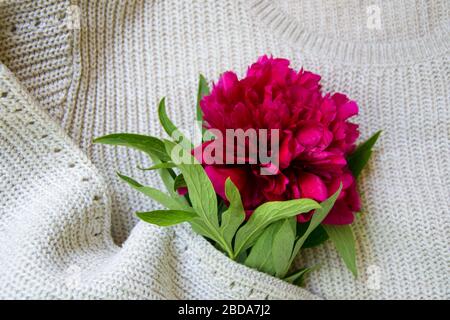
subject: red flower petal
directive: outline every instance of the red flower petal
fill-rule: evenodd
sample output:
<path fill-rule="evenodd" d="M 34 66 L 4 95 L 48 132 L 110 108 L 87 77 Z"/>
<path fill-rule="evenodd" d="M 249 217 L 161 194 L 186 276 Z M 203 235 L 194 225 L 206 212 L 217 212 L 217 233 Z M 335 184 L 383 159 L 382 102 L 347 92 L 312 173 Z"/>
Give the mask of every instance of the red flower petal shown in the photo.
<path fill-rule="evenodd" d="M 301 128 L 298 132 L 296 138 L 299 143 L 308 148 L 308 147 L 312 147 L 316 145 L 321 141 L 323 134 L 323 129 L 320 124 L 316 123 L 318 124 L 308 124 Z"/>
<path fill-rule="evenodd" d="M 304 173 L 299 176 L 298 180 L 301 191 L 301 198 L 310 198 L 319 201 L 324 201 L 328 196 L 328 192 L 327 188 L 325 184 L 321 179 L 321 178 L 316 175 L 309 173 Z"/>

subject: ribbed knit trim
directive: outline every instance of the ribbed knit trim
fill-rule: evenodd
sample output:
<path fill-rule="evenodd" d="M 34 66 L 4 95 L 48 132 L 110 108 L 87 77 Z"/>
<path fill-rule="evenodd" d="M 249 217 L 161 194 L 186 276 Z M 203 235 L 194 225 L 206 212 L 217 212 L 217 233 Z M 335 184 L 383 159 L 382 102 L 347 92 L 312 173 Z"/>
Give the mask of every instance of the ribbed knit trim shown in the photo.
<path fill-rule="evenodd" d="M 296 46 L 301 46 L 302 50 L 314 56 L 323 57 L 332 60 L 347 64 L 407 64 L 427 59 L 441 55 L 450 49 L 450 21 L 445 21 L 431 33 L 426 36 L 412 40 L 385 42 L 346 42 L 335 39 L 324 37 L 304 30 L 299 23 L 294 17 L 287 14 L 279 7 L 270 0 L 249 0 L 243 2 L 248 5 L 251 12 L 254 16 L 263 26 L 268 28 L 278 36 Z"/>

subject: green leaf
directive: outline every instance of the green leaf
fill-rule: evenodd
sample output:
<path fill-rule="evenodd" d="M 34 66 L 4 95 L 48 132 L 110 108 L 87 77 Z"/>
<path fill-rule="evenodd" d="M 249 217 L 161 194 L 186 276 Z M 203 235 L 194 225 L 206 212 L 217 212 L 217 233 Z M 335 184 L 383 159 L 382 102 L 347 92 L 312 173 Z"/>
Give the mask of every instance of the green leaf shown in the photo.
<path fill-rule="evenodd" d="M 180 210 L 191 211 L 193 212 L 192 208 L 182 202 L 178 201 L 174 198 L 157 189 L 143 185 L 131 178 L 127 176 L 117 173 L 118 176 L 136 190 L 142 193 L 161 204 L 165 207 L 172 210 Z"/>
<path fill-rule="evenodd" d="M 313 230 L 307 238 L 302 246 L 302 248 L 312 248 L 318 246 L 322 244 L 329 239 L 328 235 L 322 226 L 323 225 L 319 225 Z M 309 221 L 308 223 L 304 223 L 298 224 L 299 228 L 304 228 L 300 234 L 301 235 L 303 235 L 309 225 Z"/>
<path fill-rule="evenodd" d="M 150 157 L 155 165 L 171 160 L 167 153 L 163 141 L 155 137 L 136 134 L 118 133 L 120 134 L 113 134 L 101 137 L 94 140 L 94 143 L 98 143 L 130 147 L 147 153 Z M 172 169 L 169 168 L 165 169 L 159 169 L 158 172 L 170 195 L 177 196 L 176 192 L 173 191 L 173 181 L 175 174 Z M 183 198 L 177 199 L 177 201 L 187 204 L 187 201 Z"/>
<path fill-rule="evenodd" d="M 215 243 L 215 247 L 226 253 L 231 259 L 235 260 L 236 258 L 232 251 L 231 247 L 227 246 L 221 234 L 215 229 L 210 226 L 207 221 L 200 217 L 196 217 L 190 221 L 191 226 L 194 231 L 200 235 L 206 238 L 213 240 Z"/>
<path fill-rule="evenodd" d="M 348 165 L 355 178 L 359 176 L 361 172 L 366 165 L 372 153 L 372 149 L 374 145 L 378 139 L 382 131 L 377 131 L 373 136 L 363 143 L 357 147 L 355 151 L 349 156 L 348 161 Z"/>
<path fill-rule="evenodd" d="M 173 163 L 169 162 L 160 162 L 162 163 L 155 164 L 150 167 L 147 168 L 137 167 L 141 170 L 148 171 L 162 169 L 167 169 L 176 167 L 177 166 Z"/>
<path fill-rule="evenodd" d="M 315 211 L 315 212 L 312 216 L 307 229 L 303 235 L 296 241 L 292 255 L 290 261 L 290 266 L 299 252 L 306 240 L 313 231 L 313 230 L 317 228 L 327 215 L 332 208 L 342 189 L 342 184 L 341 182 L 339 189 L 330 197 L 326 200 L 321 203 L 321 207 Z"/>
<path fill-rule="evenodd" d="M 296 223 L 297 225 L 296 217 L 291 217 L 283 220 L 281 225 L 274 235 L 272 249 L 273 264 L 276 272 L 276 277 L 283 278 L 290 266 L 290 259 L 294 245 L 296 236 Z"/>
<path fill-rule="evenodd" d="M 223 216 L 222 215 L 228 208 L 228 207 L 225 202 L 222 198 L 218 197 L 218 212 L 219 216 Z"/>
<path fill-rule="evenodd" d="M 324 227 L 329 236 L 346 265 L 348 269 L 352 272 L 355 277 L 357 277 L 356 255 L 355 242 L 354 236 L 350 225 L 324 225 Z"/>
<path fill-rule="evenodd" d="M 318 269 L 318 265 L 315 266 L 307 268 L 302 268 L 298 270 L 284 279 L 284 281 L 294 284 L 298 285 L 299 286 L 303 286 L 306 275 L 315 270 Z"/>
<path fill-rule="evenodd" d="M 179 189 L 180 188 L 186 187 L 186 182 L 182 174 L 180 174 L 175 178 L 174 185 L 174 189 L 175 191 Z"/>
<path fill-rule="evenodd" d="M 144 152 L 151 156 L 155 156 L 163 162 L 171 159 L 167 154 L 164 144 L 160 139 L 150 136 L 136 134 L 120 133 L 117 134 L 112 134 L 104 136 L 94 139 L 93 143 L 98 143 L 111 145 L 124 146 L 133 148 Z"/>
<path fill-rule="evenodd" d="M 267 202 L 258 207 L 253 213 L 249 219 L 238 231 L 236 235 L 235 246 L 235 254 L 237 255 L 242 251 L 247 249 L 253 245 L 258 237 L 259 237 L 267 226 L 276 221 L 294 216 L 315 209 L 320 208 L 319 204 L 313 200 L 309 199 L 294 199 L 296 200 L 281 201 Z"/>
<path fill-rule="evenodd" d="M 191 226 L 194 231 L 202 236 L 218 242 L 216 236 L 210 233 L 209 228 L 203 221 L 201 218 L 197 217 L 190 221 Z"/>
<path fill-rule="evenodd" d="M 236 255 L 235 261 L 242 264 L 245 264 L 245 260 L 247 259 L 248 255 L 249 254 L 245 251 L 241 252 L 237 257 Z"/>
<path fill-rule="evenodd" d="M 205 131 L 205 129 L 202 124 L 203 122 L 203 114 L 200 106 L 200 102 L 202 98 L 210 93 L 209 87 L 207 82 L 204 76 L 200 74 L 199 79 L 199 80 L 196 109 L 196 117 L 200 124 L 200 128 L 202 131 L 202 136 L 204 135 Z"/>
<path fill-rule="evenodd" d="M 202 166 L 198 162 L 189 152 L 181 148 L 181 146 L 167 140 L 165 140 L 166 149 L 168 154 L 172 156 L 175 153 L 174 148 L 177 148 L 190 163 L 181 163 L 177 164 L 186 182 L 191 202 L 195 211 L 202 218 L 209 223 L 210 227 L 214 227 L 218 231 L 217 199 L 216 194 L 212 185 Z M 174 157 L 173 162 L 177 163 L 178 159 Z"/>
<path fill-rule="evenodd" d="M 196 214 L 193 212 L 178 210 L 157 210 L 149 212 L 137 212 L 136 215 L 142 220 L 146 222 L 160 226 L 170 226 L 175 225 L 181 223 L 190 221 L 196 217 Z"/>
<path fill-rule="evenodd" d="M 157 170 L 169 194 L 178 201 L 184 204 L 188 204 L 187 200 L 183 197 L 179 197 L 179 194 L 173 189 L 174 181 L 176 175 L 173 169 L 169 168 L 164 169 L 162 168 Z M 153 155 L 152 160 L 155 164 L 155 165 L 158 164 L 162 163 L 160 159 Z"/>
<path fill-rule="evenodd" d="M 197 217 L 190 221 L 190 223 L 192 228 L 195 232 L 204 237 L 210 239 L 214 241 L 219 245 L 222 250 L 227 252 L 228 253 L 225 249 L 222 248 L 221 243 L 222 239 L 218 236 L 219 234 L 212 231 L 211 230 L 209 225 L 207 225 L 203 219 L 199 217 Z"/>
<path fill-rule="evenodd" d="M 238 189 L 231 180 L 230 178 L 227 178 L 225 185 L 225 190 L 226 196 L 230 204 L 229 208 L 225 211 L 222 215 L 221 227 L 220 227 L 222 235 L 229 246 L 232 247 L 232 241 L 238 228 L 242 224 L 245 219 L 245 213 L 240 194 Z"/>
<path fill-rule="evenodd" d="M 249 267 L 274 276 L 276 272 L 273 264 L 272 251 L 273 244 L 273 240 L 275 233 L 280 227 L 284 221 L 278 221 L 268 226 L 262 233 L 256 241 L 253 247 L 252 247 L 248 256 L 245 260 L 245 265 Z M 241 254 L 245 254 L 244 250 Z"/>
<path fill-rule="evenodd" d="M 167 134 L 177 142 L 187 149 L 191 149 L 193 147 L 191 143 L 187 138 L 172 122 L 169 118 L 166 112 L 165 102 L 165 98 L 162 98 L 159 104 L 158 110 L 158 114 L 160 122 Z"/>
<path fill-rule="evenodd" d="M 211 182 L 202 167 L 195 158 L 191 155 L 189 151 L 184 149 L 179 145 L 165 139 L 166 151 L 171 156 L 173 162 L 178 164 L 178 168 L 182 173 L 188 189 L 189 197 L 192 203 L 193 208 L 200 218 L 193 223 L 194 230 L 207 237 L 216 241 L 228 255 L 232 260 L 236 257 L 232 249 L 227 243 L 223 237 L 219 228 L 218 210 L 217 201 L 217 196 Z M 179 161 L 180 152 L 182 157 L 187 162 Z"/>
<path fill-rule="evenodd" d="M 174 131 L 178 130 L 177 128 L 172 122 L 169 118 L 166 112 L 165 101 L 165 97 L 160 100 L 160 102 L 158 108 L 158 114 L 160 122 L 167 134 L 168 134 L 171 138 Z"/>
<path fill-rule="evenodd" d="M 193 208 L 200 218 L 194 220 L 191 224 L 194 230 L 202 235 L 215 241 L 227 254 L 232 259 L 237 258 L 232 249 L 222 235 L 219 225 L 218 208 L 217 196 L 211 182 L 205 172 L 203 168 L 195 158 L 191 155 L 189 150 L 185 150 L 179 145 L 165 139 L 166 151 L 172 157 L 172 161 L 176 163 L 183 176 L 187 186 L 190 200 Z M 180 156 L 184 161 L 179 161 Z"/>

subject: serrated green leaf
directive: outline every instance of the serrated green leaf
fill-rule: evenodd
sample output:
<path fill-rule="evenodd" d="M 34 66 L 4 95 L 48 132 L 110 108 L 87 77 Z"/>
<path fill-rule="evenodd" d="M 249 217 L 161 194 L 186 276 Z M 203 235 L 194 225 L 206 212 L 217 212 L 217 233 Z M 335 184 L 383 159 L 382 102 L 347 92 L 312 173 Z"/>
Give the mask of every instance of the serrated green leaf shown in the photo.
<path fill-rule="evenodd" d="M 138 167 L 138 169 L 145 171 L 149 171 L 161 169 L 167 169 L 176 167 L 176 164 L 169 162 L 160 162 L 162 163 L 155 164 L 147 168 Z"/>
<path fill-rule="evenodd" d="M 157 202 L 161 204 L 165 207 L 172 210 L 178 210 L 193 211 L 193 209 L 186 204 L 180 199 L 175 198 L 169 195 L 168 195 L 161 191 L 152 187 L 144 186 L 130 177 L 117 173 L 118 176 L 136 190 L 144 194 Z"/>
<path fill-rule="evenodd" d="M 274 276 L 276 272 L 273 263 L 272 252 L 273 240 L 275 233 L 280 227 L 284 221 L 278 221 L 268 226 L 262 233 L 258 238 L 255 243 L 251 248 L 248 256 L 245 260 L 245 265 L 249 267 Z"/>
<path fill-rule="evenodd" d="M 160 139 L 150 136 L 135 134 L 122 133 L 113 134 L 107 135 L 94 139 L 93 143 L 98 143 L 111 145 L 122 146 L 130 147 L 144 152 L 151 156 L 151 157 L 155 156 L 162 161 L 169 161 L 170 158 L 167 154 L 164 144 Z"/>
<path fill-rule="evenodd" d="M 296 236 L 296 217 L 290 217 L 292 218 L 285 219 L 281 221 L 281 225 L 274 235 L 273 240 L 272 249 L 273 265 L 276 273 L 275 274 L 277 277 L 282 278 L 290 267 L 290 259 L 294 245 Z"/>
<path fill-rule="evenodd" d="M 315 212 L 312 216 L 307 229 L 303 235 L 296 241 L 292 255 L 290 261 L 290 266 L 299 252 L 308 237 L 320 224 L 325 218 L 329 212 L 332 208 L 342 189 L 342 184 L 341 182 L 339 189 L 330 197 L 326 200 L 321 203 L 321 207 L 315 211 Z"/>
<path fill-rule="evenodd" d="M 318 269 L 318 265 L 315 266 L 307 268 L 302 268 L 296 271 L 282 280 L 290 283 L 295 284 L 299 286 L 303 286 L 306 275 L 315 270 Z"/>
<path fill-rule="evenodd" d="M 179 189 L 180 188 L 186 187 L 186 182 L 182 174 L 181 174 L 177 176 L 174 181 L 174 189 L 175 191 Z"/>
<path fill-rule="evenodd" d="M 355 243 L 353 232 L 350 225 L 324 225 L 325 230 L 334 244 L 337 250 L 347 267 L 353 274 L 357 278 L 356 254 Z"/>
<path fill-rule="evenodd" d="M 187 149 L 191 149 L 193 146 L 189 140 L 173 123 L 169 118 L 166 112 L 165 102 L 165 98 L 162 98 L 159 104 L 158 109 L 158 114 L 160 122 L 166 133 L 178 143 Z"/>
<path fill-rule="evenodd" d="M 372 149 L 374 145 L 378 139 L 382 131 L 378 131 L 370 138 L 363 143 L 358 146 L 355 151 L 351 154 L 347 160 L 349 168 L 356 179 L 358 177 L 363 169 L 366 165 L 372 153 Z"/>
<path fill-rule="evenodd" d="M 137 212 L 136 215 L 142 220 L 146 222 L 160 226 L 170 226 L 185 222 L 191 221 L 193 219 L 198 216 L 194 212 L 178 210 L 156 210 L 149 212 Z"/>
<path fill-rule="evenodd" d="M 319 204 L 313 200 L 309 199 L 294 199 L 296 200 L 281 201 L 267 202 L 258 207 L 253 213 L 247 222 L 237 231 L 235 242 L 235 253 L 236 255 L 252 246 L 267 226 L 276 221 L 294 216 L 303 213 L 308 212 L 311 210 L 320 208 Z"/>
<path fill-rule="evenodd" d="M 202 131 L 202 136 L 204 135 L 205 131 L 205 129 L 202 124 L 203 122 L 203 114 L 200 106 L 200 102 L 202 98 L 206 95 L 209 95 L 210 92 L 208 84 L 205 78 L 202 74 L 200 74 L 199 79 L 198 91 L 197 95 L 196 114 L 197 121 L 199 121 L 200 127 Z"/>
<path fill-rule="evenodd" d="M 237 230 L 245 219 L 245 213 L 240 194 L 238 189 L 231 180 L 230 178 L 227 178 L 225 185 L 225 190 L 226 196 L 230 204 L 229 207 L 222 215 L 221 227 L 220 227 L 222 235 L 229 246 L 232 247 L 232 241 L 234 237 Z"/>

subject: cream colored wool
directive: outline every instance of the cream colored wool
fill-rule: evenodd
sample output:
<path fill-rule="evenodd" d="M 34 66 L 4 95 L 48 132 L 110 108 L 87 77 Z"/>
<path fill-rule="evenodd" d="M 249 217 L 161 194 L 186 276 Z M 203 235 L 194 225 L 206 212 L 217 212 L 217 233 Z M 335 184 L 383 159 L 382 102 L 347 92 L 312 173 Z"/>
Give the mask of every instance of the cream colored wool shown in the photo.
<path fill-rule="evenodd" d="M 449 299 L 450 200 L 450 6 L 447 0 L 357 1 L 308 1 L 228 0 L 221 1 L 67 0 L 0 0 L 0 267 L 0 298 L 150 299 L 159 298 L 214 299 L 218 298 L 351 299 Z M 137 221 L 133 212 L 153 209 L 155 204 L 118 180 L 114 172 L 120 171 L 152 186 L 164 188 L 156 175 L 139 171 L 136 166 L 151 164 L 143 154 L 126 149 L 92 144 L 93 137 L 116 132 L 135 132 L 163 136 L 155 111 L 156 104 L 162 96 L 167 96 L 168 113 L 184 129 L 192 128 L 198 72 L 215 81 L 224 70 L 232 69 L 243 75 L 247 66 L 263 53 L 290 59 L 295 68 L 304 67 L 321 75 L 324 90 L 344 92 L 359 103 L 360 115 L 357 119 L 363 139 L 381 128 L 384 132 L 366 171 L 359 182 L 365 211 L 354 226 L 360 275 L 356 281 L 342 263 L 331 243 L 315 249 L 304 250 L 298 263 L 309 265 L 321 264 L 321 268 L 310 276 L 306 289 L 299 288 L 230 261 L 186 225 L 163 229 Z M 366 25 L 371 4 L 380 11 L 380 28 Z M 80 30 L 68 21 L 67 8 L 80 8 Z"/>

